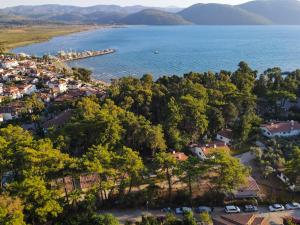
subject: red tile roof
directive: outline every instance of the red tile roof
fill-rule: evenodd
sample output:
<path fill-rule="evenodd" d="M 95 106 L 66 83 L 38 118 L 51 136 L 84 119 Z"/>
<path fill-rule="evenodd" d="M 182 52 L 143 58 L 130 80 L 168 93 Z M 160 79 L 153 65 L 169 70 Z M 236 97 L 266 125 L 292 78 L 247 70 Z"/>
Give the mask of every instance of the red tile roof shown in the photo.
<path fill-rule="evenodd" d="M 293 130 L 300 130 L 300 123 L 296 121 L 287 121 L 283 122 L 279 122 L 266 124 L 264 124 L 260 127 L 268 129 L 270 132 L 274 134 L 274 133 L 285 132 L 289 132 Z"/>
<path fill-rule="evenodd" d="M 189 158 L 188 157 L 185 153 L 181 152 L 174 152 L 176 151 L 172 152 L 174 158 L 175 158 L 180 161 L 185 161 Z"/>

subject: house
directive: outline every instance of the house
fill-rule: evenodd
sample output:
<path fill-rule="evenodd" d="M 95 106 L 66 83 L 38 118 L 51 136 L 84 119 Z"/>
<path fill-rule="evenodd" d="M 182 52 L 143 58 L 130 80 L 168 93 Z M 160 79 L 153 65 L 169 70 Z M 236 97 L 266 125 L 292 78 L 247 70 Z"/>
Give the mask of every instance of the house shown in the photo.
<path fill-rule="evenodd" d="M 68 88 L 71 89 L 79 89 L 82 85 L 82 83 L 78 81 L 74 80 L 72 80 L 68 82 Z"/>
<path fill-rule="evenodd" d="M 21 94 L 24 95 L 30 95 L 36 92 L 37 91 L 36 86 L 36 85 L 31 84 L 27 84 L 25 85 L 20 85 L 19 88 Z"/>
<path fill-rule="evenodd" d="M 256 181 L 253 177 L 249 176 L 247 181 L 246 185 L 244 185 L 239 188 L 233 194 L 234 198 L 239 199 L 253 198 L 257 198 L 259 195 L 260 189 Z"/>
<path fill-rule="evenodd" d="M 63 93 L 67 91 L 68 89 L 67 82 L 64 80 L 53 80 L 55 81 L 50 81 L 48 84 L 49 88 L 53 89 L 56 88 L 58 89 L 60 93 Z"/>
<path fill-rule="evenodd" d="M 19 66 L 19 64 L 17 60 L 4 60 L 6 61 L 2 61 L 0 64 L 0 66 L 4 69 L 11 69 L 15 67 Z"/>
<path fill-rule="evenodd" d="M 201 145 L 195 144 L 190 145 L 190 151 L 197 157 L 202 160 L 204 160 L 208 158 L 214 153 L 222 151 L 225 152 L 230 152 L 230 149 L 226 143 L 221 141 L 213 141 L 209 143 Z"/>
<path fill-rule="evenodd" d="M 75 190 L 76 188 L 75 180 L 70 176 L 67 176 L 63 178 L 59 178 L 50 182 L 51 188 L 51 189 L 55 190 L 59 190 L 64 193 L 67 194 Z"/>
<path fill-rule="evenodd" d="M 5 97 L 6 96 L 9 97 L 13 99 L 18 99 L 23 97 L 18 88 L 19 87 L 13 86 L 5 88 L 3 93 Z"/>
<path fill-rule="evenodd" d="M 225 215 L 217 216 L 213 218 L 213 224 L 216 225 L 268 225 L 269 223 L 268 219 L 265 217 L 261 217 L 257 215 L 253 214 L 232 214 L 230 215 Z"/>
<path fill-rule="evenodd" d="M 90 174 L 80 175 L 79 178 L 79 182 L 80 188 L 83 192 L 84 191 L 88 190 L 92 188 L 98 183 L 99 183 L 100 179 L 99 175 L 95 173 L 94 174 Z"/>
<path fill-rule="evenodd" d="M 19 114 L 21 113 L 24 108 L 24 106 L 20 103 L 22 102 L 12 102 L 7 105 L 3 106 L 0 106 L 0 114 L 2 115 L 3 119 L 3 121 L 6 121 L 18 118 Z"/>
<path fill-rule="evenodd" d="M 181 152 L 172 151 L 172 155 L 176 160 L 181 161 L 185 161 L 189 158 L 188 157 L 185 153 Z"/>
<path fill-rule="evenodd" d="M 0 85 L 0 95 L 4 94 L 3 93 L 3 86 L 4 86 L 1 82 Z"/>
<path fill-rule="evenodd" d="M 230 144 L 231 140 L 232 142 L 232 130 L 230 129 L 224 129 L 222 130 L 217 133 L 216 140 L 218 140 L 223 142 L 227 144 L 227 145 Z"/>
<path fill-rule="evenodd" d="M 290 120 L 292 121 L 279 122 L 264 124 L 260 127 L 264 136 L 271 138 L 276 137 L 289 137 L 296 136 L 300 134 L 300 123 L 296 121 Z"/>

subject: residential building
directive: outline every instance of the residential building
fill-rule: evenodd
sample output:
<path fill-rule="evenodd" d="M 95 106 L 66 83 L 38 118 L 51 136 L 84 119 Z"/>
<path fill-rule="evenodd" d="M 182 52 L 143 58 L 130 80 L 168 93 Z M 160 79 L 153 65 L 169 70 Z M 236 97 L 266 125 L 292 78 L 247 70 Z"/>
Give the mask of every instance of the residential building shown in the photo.
<path fill-rule="evenodd" d="M 189 158 L 188 157 L 185 153 L 181 152 L 172 151 L 172 156 L 179 161 L 185 161 Z"/>
<path fill-rule="evenodd" d="M 232 130 L 230 129 L 224 129 L 222 130 L 217 133 L 216 140 L 218 140 L 227 144 L 227 145 L 230 144 L 231 140 L 232 142 Z"/>
<path fill-rule="evenodd" d="M 253 177 L 249 176 L 246 184 L 240 187 L 233 193 L 234 197 L 234 198 L 238 199 L 255 198 L 259 197 L 260 189 L 256 181 Z"/>
<path fill-rule="evenodd" d="M 0 85 L 0 95 L 4 94 L 3 93 L 3 86 L 4 86 L 1 82 Z"/>
<path fill-rule="evenodd" d="M 300 123 L 296 121 L 290 120 L 292 121 L 278 122 L 270 123 L 261 125 L 261 129 L 264 136 L 271 138 L 276 137 L 290 137 L 300 135 Z"/>
<path fill-rule="evenodd" d="M 13 86 L 9 87 L 8 87 L 4 89 L 4 96 L 10 97 L 11 99 L 15 99 L 22 98 L 23 96 L 20 92 L 18 88 L 19 87 Z"/>
<path fill-rule="evenodd" d="M 207 144 L 199 145 L 197 144 L 193 144 L 189 146 L 192 153 L 199 158 L 199 159 L 204 160 L 208 158 L 214 153 L 223 151 L 224 152 L 230 152 L 230 149 L 226 143 L 221 141 L 214 141 Z"/>
<path fill-rule="evenodd" d="M 15 67 L 19 66 L 19 64 L 17 60 L 5 60 L 1 62 L 0 65 L 3 69 L 11 69 Z"/>

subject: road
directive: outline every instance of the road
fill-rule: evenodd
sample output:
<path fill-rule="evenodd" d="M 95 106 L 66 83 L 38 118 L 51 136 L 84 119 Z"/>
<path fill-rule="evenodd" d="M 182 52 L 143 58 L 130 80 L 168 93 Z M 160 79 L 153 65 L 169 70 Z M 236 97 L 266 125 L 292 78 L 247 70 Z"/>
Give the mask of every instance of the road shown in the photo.
<path fill-rule="evenodd" d="M 119 221 L 123 224 L 127 221 L 137 221 L 141 220 L 141 216 L 144 215 L 151 215 L 156 217 L 160 216 L 164 216 L 167 215 L 159 210 L 147 210 L 131 209 L 129 210 L 108 210 L 100 211 L 100 213 L 110 213 L 112 214 L 119 219 Z M 298 218 L 300 218 L 300 210 L 288 210 L 280 212 L 272 212 L 272 213 L 268 211 L 268 207 L 262 206 L 260 208 L 259 206 L 259 211 L 258 216 L 264 217 L 268 218 L 269 222 L 269 224 L 274 225 L 282 225 L 283 223 L 282 219 L 283 217 L 292 216 Z M 224 212 L 223 208 L 219 207 L 215 209 L 212 215 L 213 216 L 218 216 L 224 214 Z"/>

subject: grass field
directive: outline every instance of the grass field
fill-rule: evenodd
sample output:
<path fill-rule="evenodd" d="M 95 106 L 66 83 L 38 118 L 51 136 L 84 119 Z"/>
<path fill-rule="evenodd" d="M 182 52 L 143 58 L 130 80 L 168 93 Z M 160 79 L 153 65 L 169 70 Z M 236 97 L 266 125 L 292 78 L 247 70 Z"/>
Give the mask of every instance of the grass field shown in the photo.
<path fill-rule="evenodd" d="M 26 27 L 8 28 L 0 29 L 0 44 L 4 47 L 6 51 L 8 51 L 14 48 L 31 44 L 46 41 L 56 36 L 59 36 L 96 28 L 95 26 L 79 25 L 48 25 L 46 26 L 30 26 Z"/>

